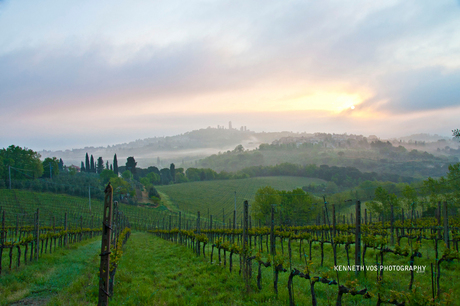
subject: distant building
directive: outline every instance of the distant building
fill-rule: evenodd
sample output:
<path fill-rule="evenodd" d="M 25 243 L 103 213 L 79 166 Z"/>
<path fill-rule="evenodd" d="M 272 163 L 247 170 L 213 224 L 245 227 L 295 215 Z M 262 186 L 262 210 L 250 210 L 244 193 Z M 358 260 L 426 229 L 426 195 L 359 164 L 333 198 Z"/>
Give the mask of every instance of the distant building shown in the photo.
<path fill-rule="evenodd" d="M 229 121 L 229 128 L 231 131 L 232 127 L 232 123 L 233 122 Z"/>
<path fill-rule="evenodd" d="M 71 165 L 67 168 L 75 168 L 77 172 L 80 172 L 81 170 L 82 169 L 78 166 L 71 164 L 73 165 Z"/>
<path fill-rule="evenodd" d="M 371 135 L 367 138 L 371 141 L 375 141 L 380 139 L 375 135 Z"/>

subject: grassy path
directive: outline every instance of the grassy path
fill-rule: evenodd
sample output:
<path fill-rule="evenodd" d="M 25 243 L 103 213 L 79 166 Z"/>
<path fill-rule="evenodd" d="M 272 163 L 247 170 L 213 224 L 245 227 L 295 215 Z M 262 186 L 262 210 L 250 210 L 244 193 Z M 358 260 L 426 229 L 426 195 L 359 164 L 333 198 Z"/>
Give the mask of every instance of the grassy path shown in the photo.
<path fill-rule="evenodd" d="M 191 251 L 180 245 L 165 241 L 147 233 L 133 234 L 125 247 L 125 252 L 120 262 L 115 281 L 116 281 L 115 296 L 111 301 L 111 305 L 217 305 L 221 304 L 230 305 L 242 304 L 240 292 L 243 288 L 240 276 L 236 273 L 231 274 L 215 265 L 211 265 L 201 257 L 197 258 Z"/>
<path fill-rule="evenodd" d="M 100 237 L 96 237 L 73 245 L 66 249 L 62 248 L 51 254 L 44 254 L 38 262 L 29 263 L 28 265 L 22 265 L 19 269 L 8 271 L 0 277 L 0 305 L 45 305 L 51 298 L 74 282 L 74 280 L 86 272 L 100 250 Z"/>
<path fill-rule="evenodd" d="M 262 290 L 257 289 L 254 275 L 252 280 L 250 293 L 246 294 L 243 278 L 238 274 L 239 266 L 238 256 L 234 256 L 233 273 L 229 273 L 227 257 L 227 267 L 209 263 L 210 250 L 207 250 L 206 258 L 196 256 L 190 249 L 178 244 L 163 240 L 151 234 L 145 233 L 134 233 L 125 246 L 123 257 L 121 258 L 115 279 L 115 293 L 110 302 L 110 306 L 119 305 L 287 305 L 289 300 L 287 286 L 287 273 L 280 274 L 279 293 L 277 298 L 273 289 L 273 273 L 271 268 L 263 269 Z M 75 290 L 70 290 L 68 294 L 59 299 L 78 302 L 63 305 L 84 305 L 87 301 L 88 296 L 97 296 L 97 277 L 93 277 L 90 287 L 92 291 L 84 296 L 75 294 Z M 295 279 L 296 305 L 311 305 L 311 300 L 308 283 L 304 280 Z M 337 289 L 332 286 L 323 286 L 317 294 L 320 304 L 334 304 Z M 363 302 L 361 298 L 357 298 L 353 301 Z M 213 256 L 217 260 L 217 249 Z M 255 265 L 253 272 L 257 273 Z"/>

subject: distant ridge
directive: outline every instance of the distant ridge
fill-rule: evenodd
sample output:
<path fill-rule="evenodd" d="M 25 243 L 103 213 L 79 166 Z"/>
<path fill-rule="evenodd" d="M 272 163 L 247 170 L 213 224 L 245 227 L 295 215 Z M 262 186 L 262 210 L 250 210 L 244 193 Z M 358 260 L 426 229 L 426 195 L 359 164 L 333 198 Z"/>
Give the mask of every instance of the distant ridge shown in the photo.
<path fill-rule="evenodd" d="M 449 140 L 453 138 L 451 137 L 445 136 L 441 136 L 437 134 L 420 133 L 418 134 L 413 134 L 409 136 L 406 136 L 398 138 L 398 140 L 406 141 L 407 142 L 412 140 L 413 141 L 420 141 L 431 142 L 435 142 L 439 140 Z"/>

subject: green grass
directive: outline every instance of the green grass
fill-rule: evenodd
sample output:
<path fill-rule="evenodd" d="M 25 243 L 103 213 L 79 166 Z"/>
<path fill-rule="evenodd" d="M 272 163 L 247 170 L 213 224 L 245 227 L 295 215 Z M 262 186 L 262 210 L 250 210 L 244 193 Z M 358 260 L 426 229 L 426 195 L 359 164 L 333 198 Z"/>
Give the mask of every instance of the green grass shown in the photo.
<path fill-rule="evenodd" d="M 58 248 L 55 253 L 42 255 L 38 261 L 29 262 L 25 266 L 22 262 L 21 267 L 10 270 L 5 269 L 0 277 L 0 305 L 8 305 L 11 303 L 19 301 L 27 302 L 38 301 L 42 304 L 69 286 L 82 276 L 87 277 L 89 270 L 91 275 L 98 270 L 96 260 L 100 258 L 97 255 L 100 250 L 100 237 L 96 237 L 70 246 L 69 248 Z"/>
<path fill-rule="evenodd" d="M 194 216 L 199 210 L 202 216 L 207 216 L 208 210 L 210 215 L 214 216 L 215 220 L 222 221 L 223 208 L 225 212 L 226 223 L 233 213 L 235 200 L 235 190 L 238 215 L 241 218 L 242 207 L 244 200 L 248 200 L 250 205 L 254 200 L 255 194 L 260 187 L 270 186 L 279 190 L 291 190 L 305 186 L 315 182 L 317 184 L 325 182 L 323 180 L 312 178 L 282 176 L 277 177 L 261 177 L 242 179 L 194 182 L 156 187 L 164 199 L 162 203 L 174 211 L 179 211 L 187 212 L 189 216 Z"/>

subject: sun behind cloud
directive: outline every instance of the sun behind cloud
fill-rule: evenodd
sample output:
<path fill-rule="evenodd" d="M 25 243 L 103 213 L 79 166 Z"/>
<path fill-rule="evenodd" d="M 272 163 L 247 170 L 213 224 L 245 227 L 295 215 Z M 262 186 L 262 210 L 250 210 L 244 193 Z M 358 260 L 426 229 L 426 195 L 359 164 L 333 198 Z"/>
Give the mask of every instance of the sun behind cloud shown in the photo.
<path fill-rule="evenodd" d="M 361 103 L 366 99 L 365 95 L 361 94 L 353 93 L 353 94 L 341 92 L 332 92 L 322 91 L 320 92 L 316 92 L 313 94 L 303 96 L 290 100 L 285 101 L 284 110 L 319 110 L 331 112 L 335 113 L 339 113 L 347 109 L 354 109 L 355 105 L 359 105 Z"/>

